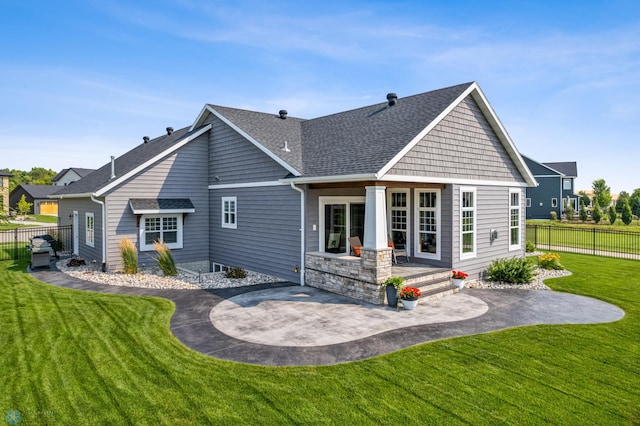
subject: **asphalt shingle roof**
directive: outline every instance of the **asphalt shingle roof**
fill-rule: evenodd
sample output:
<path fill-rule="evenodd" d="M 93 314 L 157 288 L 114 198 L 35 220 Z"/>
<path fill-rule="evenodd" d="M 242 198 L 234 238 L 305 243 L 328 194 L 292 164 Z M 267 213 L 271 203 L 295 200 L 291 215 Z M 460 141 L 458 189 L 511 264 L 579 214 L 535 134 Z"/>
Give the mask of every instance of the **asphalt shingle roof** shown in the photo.
<path fill-rule="evenodd" d="M 190 132 L 188 127 L 174 131 L 171 135 L 164 135 L 151 140 L 147 143 L 143 143 L 119 157 L 115 161 L 115 173 L 116 177 L 121 177 L 147 161 L 162 153 L 181 140 L 201 129 L 195 129 Z M 53 195 L 93 193 L 101 189 L 110 183 L 111 179 L 111 163 L 109 162 L 94 172 L 71 184 L 63 187 Z"/>
<path fill-rule="evenodd" d="M 18 186 L 23 188 L 29 195 L 35 199 L 46 199 L 50 195 L 57 191 L 59 187 L 51 185 L 38 185 L 22 184 Z"/>
<path fill-rule="evenodd" d="M 566 176 L 573 177 L 577 177 L 577 162 L 547 162 L 543 164 L 557 171 L 558 171 Z"/>
<path fill-rule="evenodd" d="M 130 199 L 130 205 L 134 211 L 149 210 L 189 210 L 194 209 L 194 206 L 190 199 L 186 198 L 182 199 L 154 198 L 147 198 L 143 199 Z"/>

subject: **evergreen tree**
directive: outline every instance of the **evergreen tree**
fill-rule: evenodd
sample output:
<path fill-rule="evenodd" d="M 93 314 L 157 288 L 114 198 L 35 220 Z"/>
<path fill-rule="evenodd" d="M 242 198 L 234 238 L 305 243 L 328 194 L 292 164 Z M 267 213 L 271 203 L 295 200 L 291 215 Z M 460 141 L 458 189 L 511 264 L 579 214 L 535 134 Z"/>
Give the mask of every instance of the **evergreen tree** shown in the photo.
<path fill-rule="evenodd" d="M 613 206 L 610 206 L 608 211 L 608 215 L 610 223 L 611 224 L 613 225 L 615 222 L 618 216 L 616 210 Z"/>
<path fill-rule="evenodd" d="M 623 202 L 622 209 L 621 218 L 623 222 L 625 225 L 629 225 L 633 219 L 633 215 L 631 209 L 627 200 L 625 199 Z"/>
<path fill-rule="evenodd" d="M 594 203 L 594 207 L 592 213 L 592 217 L 595 223 L 599 224 L 602 219 L 603 212 L 602 211 L 597 201 L 595 202 Z"/>
<path fill-rule="evenodd" d="M 579 217 L 582 222 L 585 222 L 588 218 L 588 214 L 585 205 L 584 201 L 581 198 L 580 206 Z"/>

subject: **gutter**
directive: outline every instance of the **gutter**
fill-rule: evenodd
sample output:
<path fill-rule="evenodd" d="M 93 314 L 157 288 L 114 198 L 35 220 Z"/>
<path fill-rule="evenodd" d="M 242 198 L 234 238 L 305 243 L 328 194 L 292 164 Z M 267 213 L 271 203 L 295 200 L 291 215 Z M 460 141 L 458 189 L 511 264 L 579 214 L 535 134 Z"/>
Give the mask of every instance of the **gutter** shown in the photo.
<path fill-rule="evenodd" d="M 101 213 L 102 245 L 102 272 L 106 272 L 106 218 L 105 205 L 104 201 L 101 201 L 95 198 L 93 193 L 90 195 L 91 201 L 101 205 Z M 94 230 L 95 228 L 95 222 L 94 224 Z"/>
<path fill-rule="evenodd" d="M 300 275 L 300 285 L 305 287 L 305 191 L 302 189 L 295 186 L 295 182 L 291 181 L 290 185 L 292 189 L 300 193 L 301 212 L 300 221 L 300 234 L 301 232 L 300 241 L 300 267 L 299 271 Z"/>

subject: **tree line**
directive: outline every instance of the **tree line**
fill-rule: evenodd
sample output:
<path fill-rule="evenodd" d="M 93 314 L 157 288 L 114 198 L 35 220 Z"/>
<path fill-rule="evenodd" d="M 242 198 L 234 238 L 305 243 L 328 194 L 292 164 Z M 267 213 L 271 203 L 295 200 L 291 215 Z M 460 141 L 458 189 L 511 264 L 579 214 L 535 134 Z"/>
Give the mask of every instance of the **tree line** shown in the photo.
<path fill-rule="evenodd" d="M 53 185 L 53 178 L 58 174 L 54 170 L 38 167 L 34 167 L 29 171 L 25 171 L 5 168 L 4 171 L 12 174 L 12 176 L 9 180 L 9 192 L 13 191 L 17 186 L 22 184 L 41 185 Z"/>
<path fill-rule="evenodd" d="M 593 181 L 592 185 L 593 195 L 591 199 L 584 191 L 579 191 L 580 199 L 580 206 L 579 217 L 584 223 L 588 218 L 587 205 L 592 205 L 591 216 L 596 224 L 603 220 L 604 216 L 608 216 L 609 223 L 613 224 L 619 216 L 625 225 L 629 225 L 635 216 L 640 218 L 640 188 L 636 188 L 631 195 L 625 191 L 620 192 L 614 206 L 612 200 L 611 189 L 606 183 L 605 179 L 598 179 Z M 570 216 L 567 210 L 567 217 L 573 217 L 573 211 Z"/>

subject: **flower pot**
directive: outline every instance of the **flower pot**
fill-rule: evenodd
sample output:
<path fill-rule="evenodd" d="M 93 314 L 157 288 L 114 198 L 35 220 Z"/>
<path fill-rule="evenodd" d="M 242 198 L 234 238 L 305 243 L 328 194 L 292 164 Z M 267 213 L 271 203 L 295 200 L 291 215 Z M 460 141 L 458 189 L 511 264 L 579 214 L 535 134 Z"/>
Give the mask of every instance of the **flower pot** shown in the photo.
<path fill-rule="evenodd" d="M 464 287 L 464 279 L 457 279 L 453 278 L 452 281 L 453 285 L 457 286 L 460 290 L 461 289 Z"/>
<path fill-rule="evenodd" d="M 407 310 L 414 310 L 419 300 L 418 298 L 413 298 L 411 299 L 402 299 L 402 304 L 404 309 Z"/>
<path fill-rule="evenodd" d="M 386 288 L 386 296 L 388 304 L 388 306 L 393 307 L 397 307 L 398 300 L 396 287 L 392 285 L 387 285 Z"/>

